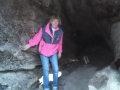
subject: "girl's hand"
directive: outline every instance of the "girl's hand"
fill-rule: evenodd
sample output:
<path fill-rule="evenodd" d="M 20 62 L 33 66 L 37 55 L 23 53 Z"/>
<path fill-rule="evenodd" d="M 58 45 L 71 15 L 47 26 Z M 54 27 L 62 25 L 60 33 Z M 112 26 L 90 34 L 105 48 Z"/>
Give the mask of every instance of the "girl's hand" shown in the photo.
<path fill-rule="evenodd" d="M 58 52 L 58 59 L 60 59 L 62 55 L 60 54 L 62 53 Z"/>
<path fill-rule="evenodd" d="M 30 45 L 28 44 L 24 46 L 23 49 L 25 51 L 29 49 L 30 47 Z"/>

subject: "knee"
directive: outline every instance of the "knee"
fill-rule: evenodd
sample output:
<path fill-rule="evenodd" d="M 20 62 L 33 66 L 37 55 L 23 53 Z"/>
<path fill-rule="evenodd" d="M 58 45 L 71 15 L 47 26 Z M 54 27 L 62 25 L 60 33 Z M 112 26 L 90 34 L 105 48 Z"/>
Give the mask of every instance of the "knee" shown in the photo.
<path fill-rule="evenodd" d="M 59 69 L 58 67 L 57 67 L 53 69 L 53 72 L 58 73 Z"/>
<path fill-rule="evenodd" d="M 49 68 L 43 68 L 43 72 L 49 72 Z"/>
<path fill-rule="evenodd" d="M 43 68 L 42 71 L 43 69 L 43 74 L 48 74 L 49 72 L 49 68 Z"/>

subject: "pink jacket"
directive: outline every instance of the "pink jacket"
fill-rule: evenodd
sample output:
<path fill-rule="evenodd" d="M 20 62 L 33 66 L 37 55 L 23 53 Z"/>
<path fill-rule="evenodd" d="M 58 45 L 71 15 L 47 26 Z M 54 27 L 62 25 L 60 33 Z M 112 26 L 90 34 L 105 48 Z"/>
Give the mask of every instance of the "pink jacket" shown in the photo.
<path fill-rule="evenodd" d="M 34 46 L 39 44 L 39 48 L 38 48 L 40 53 L 46 56 L 50 56 L 58 52 L 62 53 L 62 45 L 63 33 L 59 42 L 60 43 L 54 44 L 49 44 L 44 41 L 42 37 L 42 29 L 41 27 L 39 31 L 37 34 L 36 33 L 34 37 L 29 40 L 29 43 L 30 47 Z M 50 24 L 49 22 L 46 26 L 45 31 L 46 32 L 52 37 L 52 42 L 54 39 L 54 38 L 50 31 L 49 27 L 50 25 Z M 59 30 L 59 27 L 57 27 L 56 30 Z"/>

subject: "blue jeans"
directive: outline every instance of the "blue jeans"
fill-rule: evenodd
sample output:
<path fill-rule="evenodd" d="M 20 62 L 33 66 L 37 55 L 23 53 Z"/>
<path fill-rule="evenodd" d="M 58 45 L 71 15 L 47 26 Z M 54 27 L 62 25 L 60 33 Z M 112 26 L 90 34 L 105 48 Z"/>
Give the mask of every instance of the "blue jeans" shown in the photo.
<path fill-rule="evenodd" d="M 43 84 L 44 90 L 49 90 L 50 89 L 49 84 L 49 59 L 50 61 L 52 66 L 53 72 L 53 79 L 52 88 L 57 88 L 58 86 L 58 73 L 59 69 L 58 64 L 58 54 L 57 53 L 49 57 L 43 56 L 45 55 L 40 54 L 41 61 L 43 70 Z"/>

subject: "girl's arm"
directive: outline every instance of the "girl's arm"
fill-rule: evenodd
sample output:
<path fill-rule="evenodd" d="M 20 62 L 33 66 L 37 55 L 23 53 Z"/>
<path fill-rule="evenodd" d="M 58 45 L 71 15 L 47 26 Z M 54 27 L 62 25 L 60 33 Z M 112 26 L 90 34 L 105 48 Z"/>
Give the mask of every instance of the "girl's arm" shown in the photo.
<path fill-rule="evenodd" d="M 34 37 L 29 40 L 29 43 L 30 47 L 37 45 L 38 45 L 39 41 L 40 42 L 42 35 L 42 28 L 40 28 L 39 32 L 37 34 L 36 33 Z"/>
<path fill-rule="evenodd" d="M 59 44 L 58 53 L 58 58 L 60 58 L 61 57 L 62 49 L 63 37 L 63 33 L 62 36 L 58 44 Z"/>
<path fill-rule="evenodd" d="M 40 42 L 42 35 L 42 27 L 36 35 L 35 33 L 35 36 L 29 40 L 29 43 L 23 47 L 24 52 L 25 51 L 31 47 L 37 45 L 38 45 L 39 41 Z"/>

